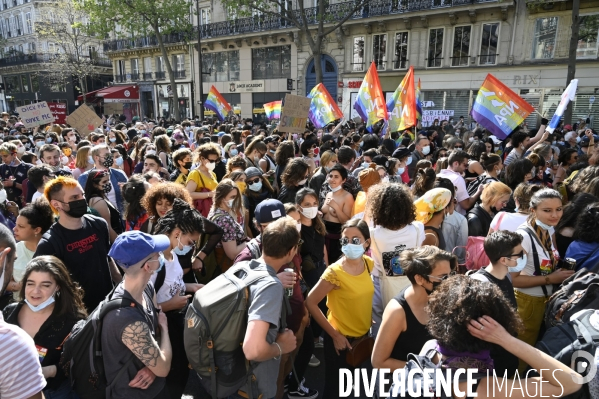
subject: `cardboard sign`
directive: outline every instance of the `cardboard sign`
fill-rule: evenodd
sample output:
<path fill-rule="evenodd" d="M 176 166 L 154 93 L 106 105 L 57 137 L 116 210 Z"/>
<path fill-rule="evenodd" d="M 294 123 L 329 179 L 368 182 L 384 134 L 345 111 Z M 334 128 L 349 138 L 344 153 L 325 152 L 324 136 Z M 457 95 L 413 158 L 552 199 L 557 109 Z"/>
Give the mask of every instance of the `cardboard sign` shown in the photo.
<path fill-rule="evenodd" d="M 61 124 L 65 124 L 66 122 L 67 110 L 67 105 L 64 103 L 48 102 L 50 103 L 47 103 L 55 119 L 54 123 Z"/>
<path fill-rule="evenodd" d="M 123 103 L 104 103 L 104 114 L 110 115 L 115 114 L 123 114 Z"/>
<path fill-rule="evenodd" d="M 97 116 L 95 112 L 87 105 L 83 104 L 76 110 L 66 118 L 66 122 L 72 127 L 76 129 L 79 133 L 81 135 L 85 137 L 95 130 L 94 129 L 102 125 L 103 122 L 101 118 Z"/>
<path fill-rule="evenodd" d="M 278 129 L 281 132 L 298 133 L 302 133 L 306 130 L 306 125 L 311 103 L 311 99 L 301 96 L 286 94 L 284 104 Z"/>
<path fill-rule="evenodd" d="M 55 121 L 53 114 L 47 103 L 44 101 L 36 103 L 18 107 L 18 112 L 22 122 L 26 128 L 31 128 L 42 125 L 51 123 Z"/>

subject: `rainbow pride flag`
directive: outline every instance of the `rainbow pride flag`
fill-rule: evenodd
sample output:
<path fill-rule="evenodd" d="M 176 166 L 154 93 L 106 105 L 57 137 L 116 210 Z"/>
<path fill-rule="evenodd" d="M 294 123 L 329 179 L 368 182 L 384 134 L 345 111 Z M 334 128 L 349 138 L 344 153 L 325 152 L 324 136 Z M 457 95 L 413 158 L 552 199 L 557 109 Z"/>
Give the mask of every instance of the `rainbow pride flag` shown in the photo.
<path fill-rule="evenodd" d="M 222 96 L 214 86 L 212 86 L 209 92 L 206 100 L 204 104 L 204 108 L 211 110 L 216 114 L 220 121 L 223 121 L 228 114 L 232 111 L 232 107 L 230 105 Z"/>
<path fill-rule="evenodd" d="M 382 119 L 387 120 L 387 108 L 380 83 L 375 63 L 373 61 L 364 79 L 357 95 L 356 101 L 353 106 L 363 120 L 366 121 L 366 127 L 370 132 L 373 125 Z"/>
<path fill-rule="evenodd" d="M 280 119 L 281 115 L 282 107 L 282 102 L 280 99 L 279 101 L 275 101 L 267 103 L 264 104 L 263 107 L 266 115 L 269 120 L 274 119 Z"/>
<path fill-rule="evenodd" d="M 473 119 L 488 130 L 499 139 L 504 140 L 535 109 L 500 81 L 492 75 L 488 74 L 479 91 L 471 112 Z"/>
<path fill-rule="evenodd" d="M 314 124 L 316 128 L 322 128 L 332 121 L 343 118 L 343 114 L 324 85 L 320 83 L 310 91 L 307 97 L 311 99 L 311 103 L 310 107 L 309 116 L 310 121 Z"/>
<path fill-rule="evenodd" d="M 418 84 L 416 90 L 416 112 L 417 120 L 422 120 L 422 99 L 421 86 L 421 82 L 419 78 L 418 80 Z"/>
<path fill-rule="evenodd" d="M 414 76 L 413 67 L 410 66 L 409 70 L 392 96 L 389 100 L 386 105 L 388 112 L 388 119 L 389 131 L 393 132 L 402 131 L 417 124 L 416 113 L 416 105 L 414 83 Z"/>

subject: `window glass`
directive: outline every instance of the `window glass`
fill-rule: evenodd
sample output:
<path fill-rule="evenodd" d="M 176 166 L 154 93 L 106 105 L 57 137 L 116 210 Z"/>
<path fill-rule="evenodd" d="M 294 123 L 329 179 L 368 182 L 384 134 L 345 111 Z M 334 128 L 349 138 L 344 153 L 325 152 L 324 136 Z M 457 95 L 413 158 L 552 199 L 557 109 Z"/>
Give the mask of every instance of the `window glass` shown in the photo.
<path fill-rule="evenodd" d="M 386 54 L 387 34 L 380 34 L 378 35 L 373 35 L 373 59 L 378 70 L 386 70 Z"/>
<path fill-rule="evenodd" d="M 551 17 L 547 18 L 538 18 L 535 22 L 532 52 L 532 59 L 551 59 L 554 55 L 558 21 L 558 17 Z"/>
<path fill-rule="evenodd" d="M 439 28 L 435 29 L 431 29 L 429 32 L 429 43 L 428 54 L 427 67 L 441 67 L 442 63 L 443 53 L 443 48 L 444 28 Z"/>
<path fill-rule="evenodd" d="M 408 32 L 399 32 L 395 34 L 395 43 L 393 65 L 393 69 L 403 69 L 407 68 L 408 42 Z"/>
<path fill-rule="evenodd" d="M 598 56 L 598 43 L 599 21 L 599 13 L 594 15 L 586 15 L 580 16 L 581 20 L 579 32 L 579 37 L 577 49 L 577 59 L 585 59 L 589 58 L 596 59 Z"/>
<path fill-rule="evenodd" d="M 30 92 L 30 88 L 29 79 L 28 75 L 20 75 L 23 92 Z"/>
<path fill-rule="evenodd" d="M 481 45 L 480 52 L 480 59 L 479 61 L 481 65 L 492 65 L 496 64 L 497 52 L 499 29 L 499 23 L 494 23 L 492 24 L 483 24 L 482 31 Z"/>
<path fill-rule="evenodd" d="M 454 28 L 453 54 L 452 57 L 452 66 L 468 66 L 469 60 L 469 52 L 471 33 L 471 26 L 458 26 Z"/>
<path fill-rule="evenodd" d="M 278 46 L 276 47 L 272 47 L 252 49 L 252 57 L 253 79 L 266 79 L 289 78 L 291 77 L 291 46 Z"/>
<path fill-rule="evenodd" d="M 352 71 L 359 72 L 364 70 L 364 36 L 360 36 L 358 37 L 354 37 L 353 42 L 353 53 L 352 60 L 351 65 L 352 63 Z"/>

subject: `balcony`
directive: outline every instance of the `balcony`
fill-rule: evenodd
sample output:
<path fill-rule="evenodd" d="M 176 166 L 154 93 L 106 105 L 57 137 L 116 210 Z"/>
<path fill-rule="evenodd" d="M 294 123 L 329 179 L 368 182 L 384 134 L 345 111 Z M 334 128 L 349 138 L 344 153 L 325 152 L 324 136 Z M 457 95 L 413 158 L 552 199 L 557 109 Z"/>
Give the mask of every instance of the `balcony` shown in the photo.
<path fill-rule="evenodd" d="M 185 78 L 185 70 L 177 70 L 173 71 L 174 74 L 175 75 L 175 79 L 181 79 Z"/>
<path fill-rule="evenodd" d="M 0 59 L 0 67 L 5 67 L 9 66 L 22 65 L 34 63 L 44 63 L 51 62 L 57 55 L 51 54 L 32 53 L 34 54 L 21 54 L 10 56 L 5 57 Z M 92 58 L 91 63 L 97 66 L 107 67 L 109 68 L 113 66 L 110 60 L 106 58 Z M 59 62 L 67 62 L 62 60 Z M 85 59 L 89 59 L 86 56 Z"/>
<path fill-rule="evenodd" d="M 156 75 L 156 79 L 159 80 L 164 80 L 166 76 L 166 73 L 164 71 L 160 71 L 155 73 Z"/>
<path fill-rule="evenodd" d="M 120 39 L 105 41 L 103 44 L 104 52 L 129 50 L 130 49 L 139 48 L 158 47 L 158 41 L 156 35 L 133 39 Z M 193 39 L 193 32 L 185 33 L 187 32 L 181 32 L 179 33 L 175 33 L 162 35 L 162 40 L 164 44 L 173 44 L 187 42 Z"/>
<path fill-rule="evenodd" d="M 152 74 L 150 71 L 149 73 L 145 72 L 143 74 L 143 80 L 145 81 L 152 80 Z"/>
<path fill-rule="evenodd" d="M 138 73 L 131 73 L 130 75 L 129 73 L 127 77 L 129 81 L 138 81 L 140 76 L 140 74 Z"/>
<path fill-rule="evenodd" d="M 115 75 L 114 80 L 115 82 L 120 83 L 126 82 L 126 76 L 122 75 Z"/>

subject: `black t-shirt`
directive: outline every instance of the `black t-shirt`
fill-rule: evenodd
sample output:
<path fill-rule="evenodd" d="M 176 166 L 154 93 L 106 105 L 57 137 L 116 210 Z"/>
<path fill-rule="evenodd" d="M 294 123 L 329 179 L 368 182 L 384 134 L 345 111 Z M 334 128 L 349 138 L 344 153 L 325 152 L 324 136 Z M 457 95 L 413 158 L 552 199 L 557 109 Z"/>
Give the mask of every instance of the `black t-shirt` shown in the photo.
<path fill-rule="evenodd" d="M 514 292 L 514 288 L 512 282 L 508 276 L 501 280 L 495 277 L 490 273 L 483 268 L 482 268 L 475 273 L 481 274 L 490 282 L 498 286 L 514 310 L 517 310 L 517 304 Z"/>
<path fill-rule="evenodd" d="M 304 245 L 303 243 L 300 250 L 301 257 L 304 258 L 309 255 L 313 258 L 311 259 L 315 262 L 324 260 L 324 252 L 325 236 L 320 234 L 315 230 L 314 226 L 307 226 L 302 224 L 301 231 L 301 237 L 304 241 Z"/>
<path fill-rule="evenodd" d="M 9 180 L 11 176 L 14 177 L 16 183 L 22 184 L 25 179 L 27 179 L 27 172 L 33 165 L 22 162 L 16 166 L 10 166 L 6 164 L 0 165 L 0 175 L 3 180 Z M 7 194 L 7 199 L 10 201 L 14 201 L 20 204 L 22 202 L 17 198 L 22 195 L 22 190 L 17 188 L 13 186 L 14 187 L 5 187 Z M 31 196 L 34 194 L 32 192 Z M 35 192 L 35 188 L 33 191 Z"/>
<path fill-rule="evenodd" d="M 108 253 L 110 246 L 107 223 L 101 218 L 86 214 L 83 218 L 83 228 L 75 230 L 70 230 L 64 227 L 57 222 L 43 236 L 38 245 L 34 257 L 42 255 L 53 255 L 62 260 L 69 272 L 73 280 L 77 281 L 84 290 L 84 303 L 89 313 L 93 311 L 97 306 L 113 288 L 112 280 L 108 263 Z"/>

